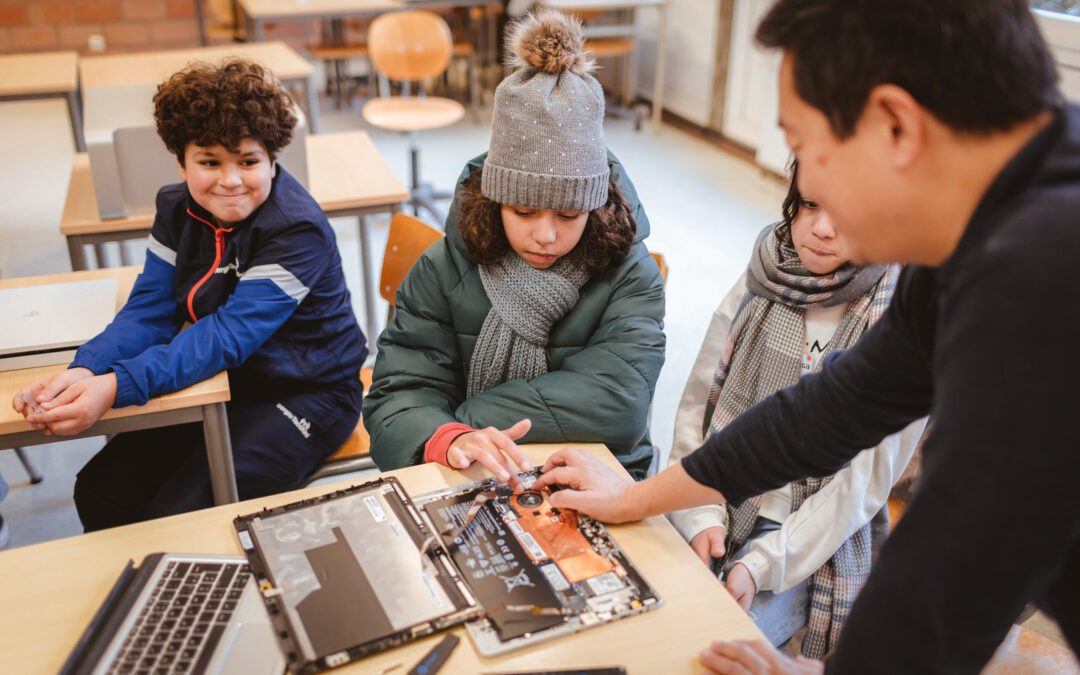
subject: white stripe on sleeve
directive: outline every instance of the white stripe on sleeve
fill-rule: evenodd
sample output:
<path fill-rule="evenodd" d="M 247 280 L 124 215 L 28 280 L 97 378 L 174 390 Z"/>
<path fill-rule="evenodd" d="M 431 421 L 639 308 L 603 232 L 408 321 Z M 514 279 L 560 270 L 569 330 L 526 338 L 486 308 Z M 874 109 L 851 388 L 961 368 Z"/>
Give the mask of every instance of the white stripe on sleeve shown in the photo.
<path fill-rule="evenodd" d="M 159 241 L 151 234 L 148 241 L 148 250 L 152 252 L 158 257 L 175 268 L 177 255 L 175 250 L 171 249 Z"/>
<path fill-rule="evenodd" d="M 262 279 L 267 279 L 273 282 L 279 289 L 298 303 L 302 302 L 310 290 L 291 273 L 279 264 L 253 266 L 244 273 L 240 282 Z"/>

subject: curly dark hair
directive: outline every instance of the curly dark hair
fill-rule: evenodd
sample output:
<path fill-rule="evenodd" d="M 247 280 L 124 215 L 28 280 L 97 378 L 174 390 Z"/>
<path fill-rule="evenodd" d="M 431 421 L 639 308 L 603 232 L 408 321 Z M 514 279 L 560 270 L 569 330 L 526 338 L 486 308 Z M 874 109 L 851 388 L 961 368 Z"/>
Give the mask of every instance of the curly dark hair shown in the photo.
<path fill-rule="evenodd" d="M 609 181 L 608 197 L 605 204 L 589 213 L 581 239 L 571 253 L 580 255 L 588 273 L 593 276 L 622 261 L 628 254 L 634 242 L 637 228 L 632 209 L 614 181 Z M 477 170 L 468 177 L 462 187 L 460 198 L 461 216 L 458 224 L 470 260 L 479 265 L 493 264 L 510 250 L 501 218 L 501 205 L 483 196 L 481 188 L 482 170 Z"/>
<path fill-rule="evenodd" d="M 290 97 L 276 82 L 266 68 L 249 60 L 231 59 L 219 66 L 203 62 L 192 63 L 158 86 L 153 102 L 157 131 L 167 147 L 183 165 L 185 149 L 190 142 L 205 147 L 219 144 L 236 153 L 243 138 L 251 138 L 264 145 L 271 160 L 290 142 L 297 119 L 292 110 L 293 103 Z"/>

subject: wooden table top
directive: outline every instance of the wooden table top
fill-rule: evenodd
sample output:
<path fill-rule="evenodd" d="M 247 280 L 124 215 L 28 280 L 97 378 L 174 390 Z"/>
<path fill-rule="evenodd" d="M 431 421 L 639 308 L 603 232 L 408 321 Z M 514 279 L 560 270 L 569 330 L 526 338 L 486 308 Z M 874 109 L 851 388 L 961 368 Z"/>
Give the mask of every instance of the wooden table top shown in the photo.
<path fill-rule="evenodd" d="M 74 51 L 29 53 L 0 55 L 0 97 L 6 97 L 45 94 L 61 94 L 76 91 L 78 84 L 78 54 Z"/>
<path fill-rule="evenodd" d="M 193 61 L 219 62 L 227 57 L 234 56 L 250 59 L 265 65 L 280 81 L 287 81 L 308 78 L 313 70 L 312 65 L 296 51 L 283 42 L 265 42 L 173 50 L 85 57 L 78 61 L 82 87 L 87 88 L 125 85 L 158 84 Z"/>
<path fill-rule="evenodd" d="M 406 9 L 406 1 L 400 0 L 239 0 L 244 13 L 253 20 L 281 19 L 305 17 L 341 17 L 354 16 Z"/>
<path fill-rule="evenodd" d="M 107 411 L 101 419 L 113 419 L 151 413 L 187 408 L 230 400 L 230 392 L 227 374 L 223 372 L 185 389 L 152 399 L 143 406 L 132 406 Z M 11 402 L 16 394 L 40 379 L 64 370 L 65 364 L 0 372 L 0 436 L 33 430 L 27 421 L 12 409 Z M 131 266 L 42 276 L 0 279 L 0 289 L 108 278 L 117 278 L 117 311 L 125 303 L 141 267 Z M 64 437 L 56 437 L 59 442 Z"/>
<path fill-rule="evenodd" d="M 79 536 L 0 553 L 0 579 L 5 580 L 4 602 L 10 611 L 0 612 L 0 652 L 17 672 L 56 672 L 129 559 L 139 562 L 145 555 L 160 551 L 195 553 L 241 554 L 231 518 L 339 489 L 347 483 L 337 483 Z M 649 583 L 656 589 L 665 604 L 653 611 L 497 657 L 480 657 L 463 628 L 453 629 L 463 640 L 446 665 L 445 673 L 469 673 L 624 665 L 630 673 L 702 672 L 695 659 L 709 641 L 721 638 L 761 639 L 759 631 L 665 519 L 656 516 L 635 524 L 610 526 L 610 531 Z M 478 467 L 459 473 L 433 463 L 392 472 L 412 496 L 484 477 L 485 471 Z M 377 673 L 398 663 L 406 673 L 443 635 L 437 635 L 363 660 L 340 672 Z M 561 445 L 522 446 L 536 465 Z M 582 446 L 617 468 L 615 458 L 601 445 Z"/>
<path fill-rule="evenodd" d="M 395 175 L 364 131 L 306 136 L 310 193 L 325 211 L 396 204 L 408 199 L 410 193 Z M 87 153 L 77 153 L 74 157 L 71 175 L 60 225 L 60 232 L 66 236 L 147 230 L 153 225 L 154 213 L 147 213 L 112 219 L 101 219 L 98 207 Z"/>
<path fill-rule="evenodd" d="M 366 132 L 355 131 L 341 133 L 309 135 L 307 139 L 309 182 L 312 196 L 325 211 L 331 211 L 399 203 L 409 199 L 409 191 L 394 174 Z"/>

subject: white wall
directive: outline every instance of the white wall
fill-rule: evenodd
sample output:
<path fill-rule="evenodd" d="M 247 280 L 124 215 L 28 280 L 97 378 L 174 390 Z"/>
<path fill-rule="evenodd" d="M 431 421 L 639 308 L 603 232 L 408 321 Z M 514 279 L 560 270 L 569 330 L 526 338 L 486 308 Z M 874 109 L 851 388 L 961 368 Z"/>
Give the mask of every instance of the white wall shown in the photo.
<path fill-rule="evenodd" d="M 778 126 L 778 77 L 781 57 L 778 51 L 761 49 L 755 42 L 754 35 L 759 23 L 775 0 L 735 0 L 730 47 L 723 127 L 723 135 L 756 151 L 758 165 L 777 173 L 784 173 L 789 153 L 784 137 Z"/>
<path fill-rule="evenodd" d="M 1058 64 L 1061 88 L 1068 99 L 1080 102 L 1080 18 L 1069 16 L 1061 13 L 1040 11 L 1036 10 L 1035 14 L 1041 29 L 1054 54 Z"/>
<path fill-rule="evenodd" d="M 708 126 L 711 112 L 719 22 L 719 0 L 670 0 L 667 24 L 667 54 L 664 107 L 674 113 L 698 125 Z M 651 100 L 653 94 L 656 41 L 657 11 L 643 8 L 636 15 L 639 55 L 638 93 Z"/>

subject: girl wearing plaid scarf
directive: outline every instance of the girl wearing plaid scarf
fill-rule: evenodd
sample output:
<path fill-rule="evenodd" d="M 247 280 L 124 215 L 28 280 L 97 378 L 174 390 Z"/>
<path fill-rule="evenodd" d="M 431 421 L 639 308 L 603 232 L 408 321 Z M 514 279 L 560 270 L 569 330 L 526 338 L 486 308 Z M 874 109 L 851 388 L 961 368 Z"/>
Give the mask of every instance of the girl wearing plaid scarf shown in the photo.
<path fill-rule="evenodd" d="M 845 248 L 826 213 L 799 194 L 794 166 L 781 222 L 766 228 L 759 237 L 747 270 L 716 311 L 679 406 L 671 462 L 676 463 L 737 416 L 773 392 L 795 383 L 800 376 L 819 371 L 827 356 L 852 346 L 888 306 L 899 270 L 898 266 L 855 267 L 845 256 Z M 803 480 L 750 499 L 738 506 L 708 506 L 672 513 L 671 520 L 705 563 L 714 566 L 727 589 L 777 647 L 787 642 L 802 626 L 808 626 L 801 648 L 804 656 L 819 658 L 831 650 L 858 590 L 868 574 L 873 555 L 888 529 L 886 502 L 892 485 L 910 460 L 926 422 L 921 420 L 858 457 L 837 474 L 826 478 Z"/>

